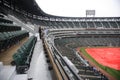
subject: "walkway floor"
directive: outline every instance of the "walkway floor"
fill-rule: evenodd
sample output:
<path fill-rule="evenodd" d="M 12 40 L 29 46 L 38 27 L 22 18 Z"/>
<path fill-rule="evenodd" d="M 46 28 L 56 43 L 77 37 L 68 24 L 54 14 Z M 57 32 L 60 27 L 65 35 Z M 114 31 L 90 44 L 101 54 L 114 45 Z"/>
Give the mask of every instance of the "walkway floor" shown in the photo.
<path fill-rule="evenodd" d="M 51 73 L 48 69 L 48 64 L 47 64 L 43 49 L 42 42 L 41 40 L 38 40 L 35 46 L 34 50 L 33 54 L 34 53 L 32 57 L 32 58 L 29 70 L 28 71 L 28 78 L 32 78 L 32 80 L 53 80 L 51 76 Z"/>

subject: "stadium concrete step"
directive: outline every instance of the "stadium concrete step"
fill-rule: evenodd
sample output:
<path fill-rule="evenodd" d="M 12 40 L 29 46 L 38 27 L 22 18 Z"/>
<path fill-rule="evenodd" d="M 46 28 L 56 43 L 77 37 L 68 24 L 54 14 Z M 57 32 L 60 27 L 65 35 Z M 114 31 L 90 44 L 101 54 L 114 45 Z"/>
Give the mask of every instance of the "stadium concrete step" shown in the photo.
<path fill-rule="evenodd" d="M 88 75 L 99 75 L 99 74 L 89 70 L 84 71 L 86 70 L 77 69 L 79 70 L 79 73 L 77 74 L 85 75 L 83 74 Z"/>
<path fill-rule="evenodd" d="M 0 14 L 0 18 L 3 18 L 4 16 L 1 12 Z"/>
<path fill-rule="evenodd" d="M 82 65 L 84 64 L 80 61 L 72 60 L 72 62 L 77 66 Z"/>
<path fill-rule="evenodd" d="M 8 23 L 13 24 L 13 21 L 7 20 L 9 19 L 0 18 L 0 23 Z"/>
<path fill-rule="evenodd" d="M 76 55 L 72 56 L 67 56 L 70 60 L 74 60 L 76 58 L 74 56 Z"/>
<path fill-rule="evenodd" d="M 68 53 L 66 54 L 65 55 L 65 56 L 70 57 L 75 57 L 75 55 L 73 54 Z"/>
<path fill-rule="evenodd" d="M 28 78 L 27 74 L 21 74 L 19 75 L 20 74 L 16 75 L 15 76 L 13 80 L 28 80 Z"/>
<path fill-rule="evenodd" d="M 0 63 L 0 73 L 2 71 L 3 67 L 3 63 L 1 61 Z"/>
<path fill-rule="evenodd" d="M 78 75 L 85 80 L 102 80 L 101 77 L 102 76 L 97 76 L 85 75 Z"/>
<path fill-rule="evenodd" d="M 15 66 L 7 65 L 9 66 L 4 66 L 2 62 L 0 62 L 0 80 L 28 80 L 27 74 L 16 74 L 16 67 Z"/>
<path fill-rule="evenodd" d="M 0 80 L 13 80 L 14 77 L 16 73 L 15 68 L 15 66 L 3 66 L 0 72 Z M 1 66 L 2 66 L 2 65 L 1 64 Z"/>
<path fill-rule="evenodd" d="M 77 69 L 81 69 L 84 70 L 85 68 L 85 67 L 81 65 L 76 65 L 78 66 L 75 65 Z"/>

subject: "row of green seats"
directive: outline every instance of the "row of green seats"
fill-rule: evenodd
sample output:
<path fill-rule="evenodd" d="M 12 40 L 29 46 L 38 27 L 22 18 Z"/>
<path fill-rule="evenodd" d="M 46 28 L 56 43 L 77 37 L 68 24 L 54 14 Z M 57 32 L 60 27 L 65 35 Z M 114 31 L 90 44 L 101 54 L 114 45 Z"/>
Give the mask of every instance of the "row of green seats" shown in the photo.
<path fill-rule="evenodd" d="M 18 31 L 6 32 L 0 33 L 0 41 L 12 38 L 23 34 L 28 33 L 28 32 L 24 30 L 22 31 Z"/>
<path fill-rule="evenodd" d="M 9 19 L 0 18 L 0 23 L 8 23 L 13 24 L 13 21 L 7 20 Z"/>
<path fill-rule="evenodd" d="M 21 30 L 21 27 L 16 25 L 10 24 L 6 23 L 8 24 L 4 23 L 5 24 L 1 23 L 0 24 L 0 32 L 4 32 L 13 31 L 17 31 Z"/>
<path fill-rule="evenodd" d="M 24 38 L 30 35 L 29 34 L 28 32 L 23 30 L 24 31 L 20 31 L 6 32 L 0 33 L 0 52 L 3 50 L 5 50 L 14 44 L 18 42 Z"/>
<path fill-rule="evenodd" d="M 4 15 L 0 13 L 0 18 L 3 18 L 4 16 Z"/>
<path fill-rule="evenodd" d="M 20 66 L 25 66 L 29 67 L 32 55 L 35 44 L 37 40 L 37 37 L 33 36 L 29 38 L 28 41 L 25 42 L 17 51 L 13 56 L 13 59 L 14 63 L 17 67 Z"/>

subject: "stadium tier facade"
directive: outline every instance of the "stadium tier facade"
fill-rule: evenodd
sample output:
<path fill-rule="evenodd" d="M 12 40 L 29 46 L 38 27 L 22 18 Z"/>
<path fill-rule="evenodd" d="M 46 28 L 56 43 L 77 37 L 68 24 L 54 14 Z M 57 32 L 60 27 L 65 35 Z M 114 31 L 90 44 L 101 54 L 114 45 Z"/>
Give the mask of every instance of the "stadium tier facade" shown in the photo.
<path fill-rule="evenodd" d="M 34 54 L 35 49 L 34 49 L 37 42 L 37 38 L 41 38 L 39 39 L 42 40 L 43 51 L 49 65 L 48 69 L 54 73 L 54 77 L 53 80 L 108 80 L 120 80 L 120 53 L 120 40 L 120 17 L 68 17 L 56 16 L 48 14 L 42 11 L 38 5 L 35 1 L 36 0 L 0 0 L 0 62 L 1 60 L 0 66 L 0 80 L 16 80 L 11 78 L 11 77 L 7 79 L 2 77 L 2 75 L 6 75 L 2 73 L 1 72 L 4 66 L 3 64 L 13 66 L 15 67 L 15 71 L 16 73 L 21 75 L 25 74 L 25 76 L 28 74 L 30 66 L 32 66 L 31 61 Z M 23 42 L 23 45 L 19 45 L 19 49 L 18 47 L 15 52 L 14 50 L 12 53 L 11 60 L 7 61 L 2 60 L 6 56 L 2 56 L 6 51 L 16 44 L 21 44 L 19 43 L 24 40 L 27 42 Z M 25 80 L 34 80 L 33 78 L 29 78 L 27 76 Z M 34 35 L 39 32 L 39 37 Z M 31 34 L 33 35 L 35 36 L 31 36 Z"/>

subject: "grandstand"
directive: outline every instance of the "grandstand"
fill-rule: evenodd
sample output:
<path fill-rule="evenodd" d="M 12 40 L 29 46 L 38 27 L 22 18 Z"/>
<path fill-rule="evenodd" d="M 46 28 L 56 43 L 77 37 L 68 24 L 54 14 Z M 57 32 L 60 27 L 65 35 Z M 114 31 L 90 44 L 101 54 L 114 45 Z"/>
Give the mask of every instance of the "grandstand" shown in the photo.
<path fill-rule="evenodd" d="M 94 48 L 119 48 L 120 46 L 120 17 L 66 17 L 50 15 L 42 11 L 41 9 L 35 1 L 36 0 L 0 0 L 0 80 L 41 80 L 41 78 L 44 80 L 120 80 L 120 71 L 119 69 L 117 70 L 113 68 L 103 65 L 96 61 L 93 57 L 89 56 L 85 50 L 85 49 Z"/>

